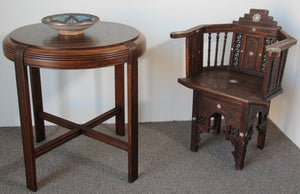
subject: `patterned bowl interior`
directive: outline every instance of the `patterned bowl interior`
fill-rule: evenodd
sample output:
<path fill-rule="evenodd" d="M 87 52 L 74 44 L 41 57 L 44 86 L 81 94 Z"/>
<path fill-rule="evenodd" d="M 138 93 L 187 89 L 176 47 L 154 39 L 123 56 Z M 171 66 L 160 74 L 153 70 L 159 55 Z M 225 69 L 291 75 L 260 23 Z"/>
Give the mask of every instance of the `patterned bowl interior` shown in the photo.
<path fill-rule="evenodd" d="M 99 21 L 99 18 L 96 16 L 88 14 L 74 13 L 65 13 L 63 14 L 58 14 L 45 17 L 42 19 L 42 23 L 46 24 L 50 27 L 58 31 L 59 34 L 64 35 L 76 35 L 83 34 L 85 29 L 89 28 L 90 27 L 95 23 Z"/>
<path fill-rule="evenodd" d="M 100 20 L 99 19 L 97 16 L 96 16 L 88 14 L 74 13 L 66 13 L 64 14 L 60 14 L 48 16 L 43 18 L 42 21 L 42 22 L 46 24 L 59 25 L 79 25 L 88 24 L 92 24 Z"/>

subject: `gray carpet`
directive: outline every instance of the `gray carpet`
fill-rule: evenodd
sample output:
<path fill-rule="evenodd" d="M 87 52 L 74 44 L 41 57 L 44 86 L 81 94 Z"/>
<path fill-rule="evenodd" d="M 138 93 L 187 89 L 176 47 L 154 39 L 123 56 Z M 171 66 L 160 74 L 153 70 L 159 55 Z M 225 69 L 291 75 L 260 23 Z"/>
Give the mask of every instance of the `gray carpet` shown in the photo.
<path fill-rule="evenodd" d="M 300 150 L 269 121 L 266 145 L 263 150 L 256 149 L 256 132 L 249 144 L 245 164 L 245 168 L 241 171 L 235 170 L 233 157 L 231 153 L 233 148 L 230 142 L 225 140 L 222 135 L 204 134 L 202 138 L 199 151 L 195 154 L 189 150 L 190 138 L 190 122 L 171 122 L 143 123 L 139 125 L 139 177 L 133 184 L 127 183 L 127 152 L 115 148 L 84 136 L 80 136 L 40 157 L 36 160 L 37 166 L 38 189 L 37 193 L 273 193 L 300 193 Z M 20 128 L 0 128 L 0 193 L 30 193 L 25 184 L 25 176 L 21 141 Z M 57 127 L 47 127 L 47 139 L 53 139 L 67 130 Z M 113 125 L 101 125 L 98 129 L 108 134 L 114 134 Z"/>

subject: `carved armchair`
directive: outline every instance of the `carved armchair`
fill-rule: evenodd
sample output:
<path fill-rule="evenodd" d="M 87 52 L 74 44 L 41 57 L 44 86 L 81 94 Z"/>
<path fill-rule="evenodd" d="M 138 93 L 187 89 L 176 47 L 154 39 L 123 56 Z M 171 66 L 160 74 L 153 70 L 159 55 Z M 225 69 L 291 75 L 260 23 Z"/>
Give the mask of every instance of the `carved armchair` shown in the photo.
<path fill-rule="evenodd" d="M 223 131 L 226 139 L 231 141 L 234 147 L 233 155 L 235 159 L 236 168 L 241 170 L 243 168 L 247 144 L 253 133 L 254 122 L 258 113 L 258 122 L 257 129 L 259 133 L 257 143 L 257 147 L 261 149 L 264 147 L 269 109 L 271 99 L 282 92 L 281 83 L 289 47 L 296 45 L 296 40 L 281 29 L 266 10 L 251 9 L 249 14 L 246 14 L 231 24 L 201 25 L 185 31 L 171 33 L 171 38 L 186 38 L 186 78 L 181 78 L 177 81 L 187 87 L 193 89 L 193 102 L 192 119 L 191 142 L 191 150 L 195 152 L 199 149 L 200 133 L 213 131 L 214 135 L 220 133 L 222 115 L 225 119 L 226 129 Z"/>

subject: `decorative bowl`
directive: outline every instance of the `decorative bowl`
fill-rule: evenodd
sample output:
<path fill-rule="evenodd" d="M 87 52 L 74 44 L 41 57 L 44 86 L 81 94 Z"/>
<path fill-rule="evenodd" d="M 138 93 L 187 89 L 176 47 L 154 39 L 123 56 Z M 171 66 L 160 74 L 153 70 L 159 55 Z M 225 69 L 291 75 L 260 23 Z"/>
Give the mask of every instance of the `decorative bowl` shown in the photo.
<path fill-rule="evenodd" d="M 59 14 L 47 16 L 41 19 L 42 23 L 46 24 L 50 27 L 59 31 L 57 32 L 62 35 L 79 35 L 84 33 L 84 29 L 86 29 L 90 27 L 95 23 L 99 21 L 99 18 L 96 16 L 88 14 L 76 13 L 66 13 L 62 14 Z"/>

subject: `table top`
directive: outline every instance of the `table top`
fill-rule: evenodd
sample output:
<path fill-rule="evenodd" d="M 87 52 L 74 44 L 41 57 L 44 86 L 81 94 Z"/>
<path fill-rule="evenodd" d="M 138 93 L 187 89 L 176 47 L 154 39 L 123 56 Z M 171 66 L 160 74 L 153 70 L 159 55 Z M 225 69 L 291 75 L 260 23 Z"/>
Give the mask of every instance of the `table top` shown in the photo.
<path fill-rule="evenodd" d="M 122 24 L 113 23 L 109 22 L 98 22 L 91 27 L 85 30 L 83 35 L 68 36 L 64 35 L 59 35 L 57 30 L 53 29 L 42 23 L 34 24 L 22 27 L 15 30 L 9 35 L 12 41 L 16 43 L 20 43 L 24 45 L 41 48 L 50 49 L 81 49 L 99 47 L 103 47 L 121 44 L 135 39 L 139 36 L 139 31 L 132 27 Z"/>
<path fill-rule="evenodd" d="M 22 45 L 26 47 L 24 54 L 24 63 L 27 65 L 40 67 L 66 69 L 79 69 L 100 67 L 119 64 L 128 62 L 129 58 L 129 45 L 135 45 L 137 52 L 136 51 L 137 56 L 141 56 L 145 52 L 146 46 L 144 36 L 136 29 L 130 26 L 122 24 L 109 22 L 98 22 L 91 27 L 85 30 L 84 34 L 72 36 L 59 35 L 57 31 L 41 23 L 24 26 L 17 29 L 12 32 L 4 39 L 3 44 L 4 53 L 7 58 L 14 61 L 14 53 L 18 45 Z"/>

